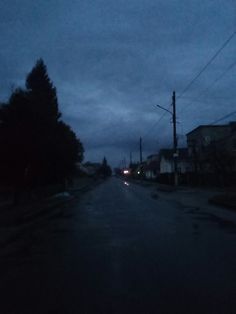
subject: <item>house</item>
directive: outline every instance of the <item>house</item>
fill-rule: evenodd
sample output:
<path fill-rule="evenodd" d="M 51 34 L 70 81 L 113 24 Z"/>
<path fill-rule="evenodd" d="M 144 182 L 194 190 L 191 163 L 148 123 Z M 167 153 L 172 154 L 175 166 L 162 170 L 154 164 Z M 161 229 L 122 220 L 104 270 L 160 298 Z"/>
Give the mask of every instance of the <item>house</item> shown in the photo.
<path fill-rule="evenodd" d="M 214 154 L 225 160 L 220 161 L 223 163 L 224 161 L 224 167 L 223 167 L 225 171 L 230 171 L 232 174 L 234 171 L 234 176 L 236 173 L 236 122 L 232 122 L 228 124 L 229 130 L 228 135 L 221 139 L 212 143 L 212 145 L 214 149 Z"/>
<path fill-rule="evenodd" d="M 230 131 L 230 126 L 228 125 L 201 125 L 186 134 L 187 138 L 187 143 L 189 154 L 190 156 L 194 157 L 194 155 L 198 155 L 198 157 L 200 160 L 205 158 L 206 149 L 211 143 L 216 142 L 225 138 L 229 135 Z"/>
<path fill-rule="evenodd" d="M 189 154 L 192 162 L 193 171 L 195 176 L 199 183 L 215 184 L 217 181 L 219 185 L 229 181 L 234 182 L 231 179 L 232 175 L 235 176 L 236 170 L 236 122 L 232 122 L 224 125 L 201 125 L 190 132 L 186 134 Z"/>
<path fill-rule="evenodd" d="M 157 154 L 153 154 L 148 156 L 145 164 L 143 168 L 144 174 L 147 180 L 148 179 L 156 179 L 159 174 L 160 170 L 159 155 Z"/>
<path fill-rule="evenodd" d="M 230 122 L 229 125 L 229 130 L 228 135 L 221 140 L 221 144 L 220 142 L 219 145 L 223 146 L 223 147 L 226 151 L 230 153 L 236 157 L 236 122 Z"/>
<path fill-rule="evenodd" d="M 159 153 L 160 167 L 160 174 L 170 174 L 174 173 L 174 159 L 173 155 L 174 153 L 173 149 L 161 149 Z M 191 171 L 191 165 L 188 153 L 188 149 L 186 148 L 179 148 L 177 151 L 177 156 L 178 154 L 177 161 L 177 169 L 179 174 L 183 174 Z"/>

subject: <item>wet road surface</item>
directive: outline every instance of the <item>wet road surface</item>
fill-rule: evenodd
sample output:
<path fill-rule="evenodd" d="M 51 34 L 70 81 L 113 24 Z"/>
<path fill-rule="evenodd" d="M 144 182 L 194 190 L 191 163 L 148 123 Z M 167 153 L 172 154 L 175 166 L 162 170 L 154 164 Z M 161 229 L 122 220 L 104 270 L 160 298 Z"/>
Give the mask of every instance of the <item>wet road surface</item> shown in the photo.
<path fill-rule="evenodd" d="M 205 210 L 197 207 L 186 208 L 175 202 L 153 197 L 149 188 L 126 183 L 119 179 L 111 178 L 83 196 L 81 200 L 67 208 L 64 216 L 55 217 L 30 232 L 31 244 L 16 255 L 10 255 L 1 259 L 0 304 L 0 314 L 46 313 L 117 314 L 192 313 L 225 314 L 236 313 L 236 225 L 229 220 L 220 218 Z"/>

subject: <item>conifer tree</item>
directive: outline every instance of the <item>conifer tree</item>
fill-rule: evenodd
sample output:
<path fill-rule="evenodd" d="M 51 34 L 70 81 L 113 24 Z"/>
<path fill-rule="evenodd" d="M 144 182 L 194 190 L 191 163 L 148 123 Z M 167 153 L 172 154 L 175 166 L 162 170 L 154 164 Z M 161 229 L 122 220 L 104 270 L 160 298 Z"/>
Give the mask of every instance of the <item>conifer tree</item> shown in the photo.
<path fill-rule="evenodd" d="M 49 123 L 55 122 L 59 119 L 61 115 L 58 109 L 58 102 L 57 98 L 56 89 L 50 79 L 47 73 L 47 69 L 42 59 L 39 59 L 34 67 L 28 75 L 26 79 L 26 87 L 29 92 L 29 95 L 31 98 L 32 105 L 36 105 L 34 109 L 40 117 L 44 122 L 49 121 Z"/>
<path fill-rule="evenodd" d="M 28 75 L 26 81 L 26 89 L 16 89 L 12 94 L 8 102 L 0 107 L 0 143 L 2 150 L 0 157 L 0 164 L 1 178 L 5 181 L 17 188 L 29 185 L 33 186 L 44 185 L 48 183 L 61 182 L 74 174 L 76 162 L 82 161 L 84 149 L 82 144 L 70 127 L 61 120 L 61 115 L 59 111 L 56 90 L 47 73 L 47 69 L 42 59 L 36 61 L 36 64 Z"/>
<path fill-rule="evenodd" d="M 100 173 L 104 178 L 107 177 L 111 176 L 112 172 L 112 171 L 109 165 L 108 165 L 106 157 L 104 157 L 102 163 L 100 170 Z"/>

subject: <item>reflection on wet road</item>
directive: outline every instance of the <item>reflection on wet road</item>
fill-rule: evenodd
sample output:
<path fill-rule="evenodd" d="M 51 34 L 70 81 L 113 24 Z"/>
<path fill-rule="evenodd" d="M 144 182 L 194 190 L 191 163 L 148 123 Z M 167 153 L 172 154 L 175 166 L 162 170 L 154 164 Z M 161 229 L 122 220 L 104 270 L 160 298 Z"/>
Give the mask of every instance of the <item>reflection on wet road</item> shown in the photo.
<path fill-rule="evenodd" d="M 113 178 L 87 193 L 77 204 L 67 210 L 67 214 L 63 219 L 59 218 L 43 226 L 41 232 L 41 243 L 35 243 L 29 256 L 12 266 L 11 275 L 5 276 L 1 284 L 2 309 L 1 313 L 75 313 L 117 314 L 134 313 L 152 314 L 157 313 L 235 313 L 236 309 L 236 225 L 232 222 L 200 209 L 197 203 L 195 208 L 185 208 L 171 201 L 164 200 L 160 197 L 154 197 L 149 189 Z"/>

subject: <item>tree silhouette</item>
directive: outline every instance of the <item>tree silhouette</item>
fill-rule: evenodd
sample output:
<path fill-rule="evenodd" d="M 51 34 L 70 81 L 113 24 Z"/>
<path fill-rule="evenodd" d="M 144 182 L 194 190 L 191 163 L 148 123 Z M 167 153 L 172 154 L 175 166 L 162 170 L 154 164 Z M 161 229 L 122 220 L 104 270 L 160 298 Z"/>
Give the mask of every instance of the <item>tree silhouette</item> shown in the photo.
<path fill-rule="evenodd" d="M 2 153 L 0 156 L 0 168 L 3 181 L 13 185 L 18 189 L 28 185 L 32 187 L 42 185 L 49 183 L 60 182 L 73 175 L 77 161 L 82 161 L 84 149 L 82 144 L 70 127 L 60 119 L 61 115 L 58 109 L 58 104 L 56 90 L 49 78 L 47 73 L 47 69 L 43 61 L 40 59 L 28 75 L 26 81 L 26 90 L 20 89 L 16 89 L 12 94 L 8 102 L 0 107 L 0 144 L 2 148 Z"/>
<path fill-rule="evenodd" d="M 108 164 L 106 158 L 107 157 L 104 157 L 102 163 L 101 168 L 100 166 L 100 170 L 99 172 L 104 178 L 107 177 L 111 176 L 112 172 L 111 168 Z"/>
<path fill-rule="evenodd" d="M 29 95 L 32 105 L 34 105 L 34 110 L 44 122 L 49 121 L 49 123 L 55 122 L 62 116 L 58 109 L 58 103 L 57 98 L 56 89 L 48 76 L 47 72 L 47 68 L 42 59 L 39 59 L 36 64 L 32 70 L 28 75 L 26 79 L 26 87 L 29 93 Z"/>
<path fill-rule="evenodd" d="M 23 184 L 24 173 L 30 158 L 29 149 L 32 142 L 31 125 L 31 119 L 29 109 L 29 103 L 27 93 L 20 89 L 16 89 L 10 97 L 8 104 L 3 105 L 0 110 L 0 143 L 2 150 L 0 157 L 1 161 L 0 160 L 1 167 L 2 179 L 7 183 Z"/>

